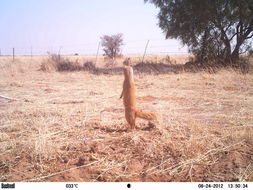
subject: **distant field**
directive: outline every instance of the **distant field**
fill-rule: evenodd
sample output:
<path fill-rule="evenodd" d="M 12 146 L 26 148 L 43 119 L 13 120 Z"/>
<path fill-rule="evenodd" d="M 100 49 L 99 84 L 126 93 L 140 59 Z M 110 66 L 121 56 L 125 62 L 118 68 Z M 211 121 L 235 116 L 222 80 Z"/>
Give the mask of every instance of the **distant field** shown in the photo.
<path fill-rule="evenodd" d="M 39 71 L 41 62 L 46 61 L 47 56 L 17 56 L 13 62 L 11 57 L 0 56 L 0 96 L 17 99 L 13 101 L 0 97 L 0 181 L 158 181 L 253 181 L 253 73 L 243 75 L 231 70 L 222 70 L 214 74 L 210 74 L 206 72 L 193 73 L 187 72 L 161 74 L 157 75 L 140 73 L 135 75 L 135 81 L 137 88 L 137 105 L 140 109 L 155 112 L 159 115 L 158 121 L 151 124 L 144 120 L 137 119 L 137 129 L 133 130 L 129 129 L 124 117 L 124 109 L 122 101 L 119 97 L 122 89 L 123 75 L 97 75 L 82 71 L 78 72 L 47 72 Z M 169 61 L 174 64 L 184 64 L 188 59 L 189 55 L 170 55 Z M 168 61 L 168 57 L 160 55 L 147 55 L 145 59 L 156 63 Z M 74 61 L 78 59 L 80 62 L 91 61 L 96 62 L 96 56 L 69 56 L 68 58 Z M 141 55 L 128 55 L 118 60 L 117 66 L 121 66 L 125 57 L 131 57 L 135 64 L 143 59 Z M 103 57 L 99 56 L 97 60 L 97 66 L 103 67 L 105 63 Z"/>
<path fill-rule="evenodd" d="M 186 55 L 147 55 L 144 57 L 144 61 L 146 62 L 150 62 L 159 63 L 159 62 L 176 64 L 184 64 L 190 59 L 188 58 L 192 55 L 184 54 Z M 14 59 L 14 63 L 21 63 L 18 65 L 15 64 L 15 68 L 12 69 L 18 69 L 28 66 L 35 67 L 39 68 L 42 61 L 46 61 L 48 58 L 48 56 L 15 56 Z M 81 63 L 85 62 L 90 61 L 94 63 L 99 67 L 103 67 L 106 63 L 104 56 L 100 55 L 97 58 L 96 55 L 88 55 L 84 56 L 80 55 L 70 55 L 66 56 L 61 57 L 66 58 L 72 61 L 77 61 Z M 121 57 L 116 60 L 116 65 L 114 66 L 122 66 L 122 62 L 127 58 L 130 57 L 133 63 L 135 64 L 142 61 L 143 60 L 143 55 L 138 55 L 133 54 L 129 55 L 126 55 Z M 0 68 L 2 68 L 7 65 L 7 66 L 11 67 L 10 65 L 13 61 L 13 60 L 12 56 L 0 56 Z"/>

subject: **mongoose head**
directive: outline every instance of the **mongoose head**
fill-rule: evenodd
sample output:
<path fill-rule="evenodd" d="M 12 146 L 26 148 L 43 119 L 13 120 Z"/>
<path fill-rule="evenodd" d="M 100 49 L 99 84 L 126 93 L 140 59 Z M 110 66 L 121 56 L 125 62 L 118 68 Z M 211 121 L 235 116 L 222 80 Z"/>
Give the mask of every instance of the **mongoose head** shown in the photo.
<path fill-rule="evenodd" d="M 133 81 L 133 68 L 130 66 L 125 66 L 123 67 L 125 79 L 127 79 Z"/>
<path fill-rule="evenodd" d="M 126 66 L 132 66 L 132 62 L 130 58 L 126 58 L 123 62 L 123 65 Z"/>

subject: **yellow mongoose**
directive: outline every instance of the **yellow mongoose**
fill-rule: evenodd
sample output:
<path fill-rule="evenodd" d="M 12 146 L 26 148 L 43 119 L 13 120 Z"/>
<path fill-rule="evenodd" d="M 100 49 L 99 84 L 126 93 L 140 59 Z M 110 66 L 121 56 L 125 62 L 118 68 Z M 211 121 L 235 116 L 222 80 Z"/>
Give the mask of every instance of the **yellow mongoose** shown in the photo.
<path fill-rule="evenodd" d="M 143 112 L 136 107 L 136 90 L 134 82 L 133 73 L 133 68 L 130 66 L 124 66 L 124 78 L 123 89 L 120 98 L 124 97 L 123 98 L 123 101 L 125 109 L 125 117 L 131 128 L 134 128 L 135 127 L 135 123 L 136 117 L 138 117 L 149 120 L 153 120 L 156 119 L 156 114 L 149 112 Z"/>

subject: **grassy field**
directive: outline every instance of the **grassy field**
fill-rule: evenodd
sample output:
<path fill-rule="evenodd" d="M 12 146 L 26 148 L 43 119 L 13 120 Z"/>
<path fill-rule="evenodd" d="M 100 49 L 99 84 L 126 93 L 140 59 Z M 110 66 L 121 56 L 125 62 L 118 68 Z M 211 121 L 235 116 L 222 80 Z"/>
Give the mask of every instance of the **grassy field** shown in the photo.
<path fill-rule="evenodd" d="M 41 63 L 47 60 L 47 56 L 21 57 L 16 57 L 14 61 L 9 57 L 1 56 L 0 61 L 0 96 L 15 98 L 15 101 L 0 97 L 0 181 L 151 181 L 253 181 L 253 77 L 251 73 L 243 75 L 231 70 L 222 70 L 213 74 L 202 72 L 195 73 L 187 72 L 159 74 L 160 75 L 139 73 L 134 77 L 137 88 L 137 105 L 141 110 L 156 112 L 160 117 L 153 124 L 138 118 L 136 130 L 130 130 L 125 120 L 123 102 L 119 97 L 121 93 L 124 74 L 98 75 L 83 71 L 75 72 L 44 72 L 39 70 Z M 174 64 L 183 64 L 188 60 L 189 55 L 172 55 L 169 59 Z M 95 56 L 72 56 L 68 59 L 81 61 L 96 61 Z M 147 56 L 146 59 L 155 62 L 166 62 L 167 56 Z M 97 66 L 103 67 L 104 63 L 103 57 L 98 57 Z M 143 57 L 130 55 L 134 63 L 140 61 Z M 122 65 L 123 57 L 117 64 Z"/>

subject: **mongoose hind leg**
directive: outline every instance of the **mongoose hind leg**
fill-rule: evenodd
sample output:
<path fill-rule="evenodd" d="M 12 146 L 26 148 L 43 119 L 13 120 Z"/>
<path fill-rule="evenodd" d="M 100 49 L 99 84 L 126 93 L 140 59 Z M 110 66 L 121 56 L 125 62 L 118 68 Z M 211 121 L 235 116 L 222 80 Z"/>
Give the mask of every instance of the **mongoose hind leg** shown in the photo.
<path fill-rule="evenodd" d="M 135 112 L 130 112 L 130 113 L 126 111 L 125 114 L 126 119 L 131 128 L 131 129 L 135 128 L 135 121 L 136 119 Z"/>

